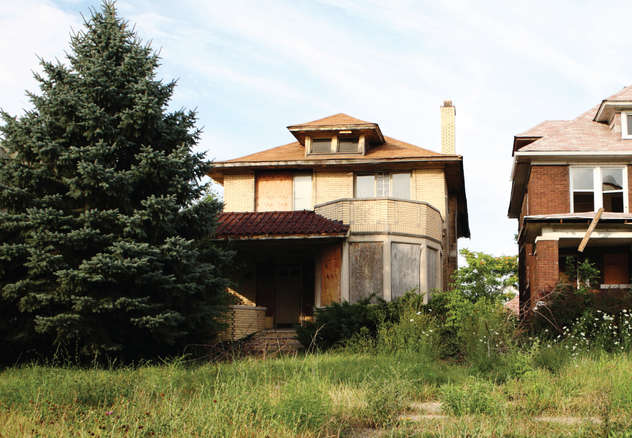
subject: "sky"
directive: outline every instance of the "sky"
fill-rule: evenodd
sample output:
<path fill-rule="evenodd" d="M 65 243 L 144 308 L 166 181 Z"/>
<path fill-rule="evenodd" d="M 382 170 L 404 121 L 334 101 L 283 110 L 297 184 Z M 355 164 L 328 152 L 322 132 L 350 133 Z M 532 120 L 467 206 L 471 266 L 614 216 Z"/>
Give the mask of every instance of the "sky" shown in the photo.
<path fill-rule="evenodd" d="M 544 120 L 571 119 L 632 82 L 632 41 L 628 32 L 632 1 L 482 1 L 316 0 L 212 1 L 118 0 L 119 14 L 135 25 L 140 38 L 151 43 L 163 58 L 158 77 L 178 80 L 171 107 L 196 109 L 203 132 L 198 148 L 214 161 L 233 158 L 294 141 L 286 126 L 342 112 L 358 118 L 378 123 L 386 135 L 432 150 L 440 150 L 439 107 L 444 100 L 451 99 L 456 107 L 456 151 L 463 156 L 472 239 L 460 239 L 459 246 L 498 255 L 516 255 L 516 220 L 507 219 L 512 161 L 511 152 L 513 137 Z M 0 108 L 17 116 L 30 106 L 24 90 L 38 92 L 32 73 L 38 70 L 38 58 L 63 60 L 71 31 L 81 29 L 82 21 L 99 2 L 75 0 L 22 0 L 0 2 Z"/>

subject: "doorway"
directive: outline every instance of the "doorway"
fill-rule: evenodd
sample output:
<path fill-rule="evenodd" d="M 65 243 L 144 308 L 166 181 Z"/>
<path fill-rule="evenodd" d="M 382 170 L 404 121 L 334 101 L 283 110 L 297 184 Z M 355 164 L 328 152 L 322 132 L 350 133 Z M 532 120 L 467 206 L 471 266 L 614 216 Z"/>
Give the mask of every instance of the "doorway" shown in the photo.
<path fill-rule="evenodd" d="M 274 315 L 275 317 L 275 322 L 277 326 L 289 326 L 298 324 L 300 311 L 300 298 L 302 294 L 302 272 L 301 265 L 297 264 L 284 264 L 276 266 L 275 278 L 276 294 Z"/>

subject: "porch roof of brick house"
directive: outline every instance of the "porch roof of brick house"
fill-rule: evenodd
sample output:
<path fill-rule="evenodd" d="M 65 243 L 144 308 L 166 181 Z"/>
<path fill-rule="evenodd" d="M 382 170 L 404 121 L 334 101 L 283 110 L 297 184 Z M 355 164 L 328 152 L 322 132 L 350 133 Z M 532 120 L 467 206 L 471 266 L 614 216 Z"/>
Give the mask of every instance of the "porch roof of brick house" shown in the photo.
<path fill-rule="evenodd" d="M 243 239 L 319 237 L 345 237 L 350 227 L 337 220 L 331 220 L 311 211 L 297 211 L 251 212 L 232 212 L 222 213 L 219 217 L 215 237 L 219 239 Z"/>

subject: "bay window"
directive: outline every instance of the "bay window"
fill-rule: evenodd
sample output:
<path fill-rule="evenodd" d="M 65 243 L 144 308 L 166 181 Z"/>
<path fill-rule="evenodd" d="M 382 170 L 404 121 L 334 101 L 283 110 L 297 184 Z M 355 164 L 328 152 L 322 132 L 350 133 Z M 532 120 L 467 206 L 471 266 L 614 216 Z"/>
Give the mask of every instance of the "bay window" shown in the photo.
<path fill-rule="evenodd" d="M 606 166 L 594 167 L 578 167 L 570 168 L 571 211 L 576 213 L 597 211 L 602 206 L 605 212 L 628 212 L 627 181 L 627 173 L 625 167 Z"/>

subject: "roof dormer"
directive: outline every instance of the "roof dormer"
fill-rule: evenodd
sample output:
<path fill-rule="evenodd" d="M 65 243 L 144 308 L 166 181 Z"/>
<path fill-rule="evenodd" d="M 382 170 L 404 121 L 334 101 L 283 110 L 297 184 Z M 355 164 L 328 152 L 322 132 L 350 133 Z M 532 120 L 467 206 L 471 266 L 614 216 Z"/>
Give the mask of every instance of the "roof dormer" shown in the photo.
<path fill-rule="evenodd" d="M 294 135 L 301 145 L 305 147 L 305 155 L 324 154 L 365 154 L 370 147 L 386 143 L 378 124 L 357 119 L 341 113 L 329 117 L 301 124 L 288 126 L 288 130 Z"/>

